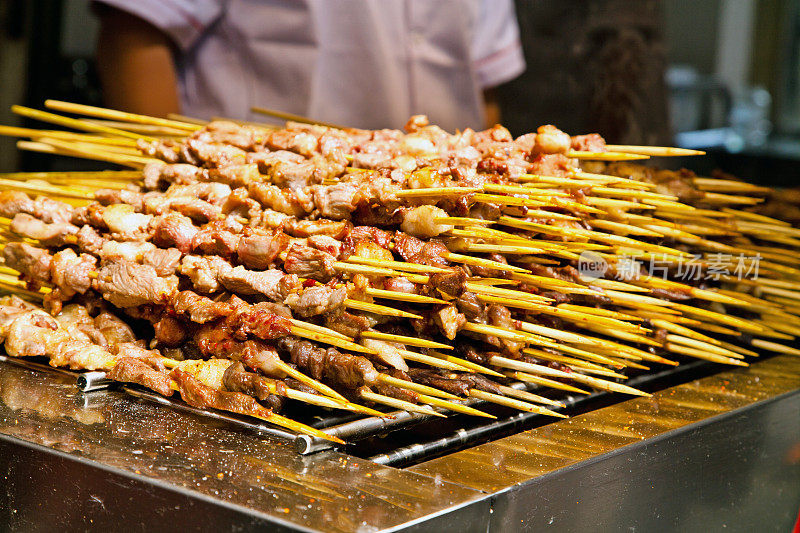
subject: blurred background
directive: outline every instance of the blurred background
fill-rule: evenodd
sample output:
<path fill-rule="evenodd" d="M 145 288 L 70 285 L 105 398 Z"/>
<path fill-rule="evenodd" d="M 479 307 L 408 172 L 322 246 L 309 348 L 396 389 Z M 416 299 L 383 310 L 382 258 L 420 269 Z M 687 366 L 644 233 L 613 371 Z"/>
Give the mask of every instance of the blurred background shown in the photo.
<path fill-rule="evenodd" d="M 598 131 L 612 143 L 639 144 L 669 144 L 707 150 L 710 156 L 691 165 L 694 170 L 705 173 L 716 167 L 766 184 L 800 185 L 793 169 L 800 158 L 800 0 L 664 0 L 660 1 L 564 0 L 517 0 L 516 7 L 527 70 L 516 79 L 496 89 L 504 124 L 516 135 L 531 131 L 541 124 L 552 123 L 572 134 Z M 87 0 L 0 0 L 0 124 L 16 125 L 22 121 L 7 110 L 14 102 L 38 108 L 46 98 L 104 105 L 94 60 L 98 22 Z M 62 165 L 86 167 L 92 164 L 18 152 L 14 147 L 15 139 L 0 138 L 0 171 L 49 170 Z"/>

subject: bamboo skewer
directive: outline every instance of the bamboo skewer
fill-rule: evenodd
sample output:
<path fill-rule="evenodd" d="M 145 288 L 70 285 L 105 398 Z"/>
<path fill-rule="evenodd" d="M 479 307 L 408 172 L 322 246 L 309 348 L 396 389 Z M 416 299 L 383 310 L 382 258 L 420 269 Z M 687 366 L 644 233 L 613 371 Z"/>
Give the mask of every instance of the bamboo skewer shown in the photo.
<path fill-rule="evenodd" d="M 155 138 L 129 132 L 120 129 L 71 118 L 47 112 L 16 105 L 10 107 L 13 113 L 40 121 L 47 122 L 79 130 L 107 134 L 114 136 L 138 140 L 155 141 Z"/>
<path fill-rule="evenodd" d="M 91 106 L 60 101 L 56 100 L 45 100 L 44 106 L 62 112 L 90 116 L 98 118 L 127 122 L 160 126 L 186 130 L 190 131 L 196 131 L 202 128 L 202 126 L 181 121 L 165 119 L 125 112 Z"/>

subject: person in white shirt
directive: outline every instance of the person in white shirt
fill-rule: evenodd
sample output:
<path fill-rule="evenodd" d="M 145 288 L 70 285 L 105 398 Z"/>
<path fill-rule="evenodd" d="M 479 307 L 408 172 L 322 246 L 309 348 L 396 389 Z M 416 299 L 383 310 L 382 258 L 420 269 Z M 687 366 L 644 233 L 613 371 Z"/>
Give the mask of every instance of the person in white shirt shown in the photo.
<path fill-rule="evenodd" d="M 98 44 L 98 64 L 107 106 L 160 116 L 175 112 L 206 119 L 215 116 L 252 120 L 264 120 L 250 111 L 251 106 L 262 106 L 341 125 L 368 128 L 401 127 L 412 114 L 425 114 L 445 129 L 481 128 L 499 121 L 499 113 L 491 98 L 491 88 L 517 77 L 525 67 L 512 0 L 95 0 L 102 23 Z"/>

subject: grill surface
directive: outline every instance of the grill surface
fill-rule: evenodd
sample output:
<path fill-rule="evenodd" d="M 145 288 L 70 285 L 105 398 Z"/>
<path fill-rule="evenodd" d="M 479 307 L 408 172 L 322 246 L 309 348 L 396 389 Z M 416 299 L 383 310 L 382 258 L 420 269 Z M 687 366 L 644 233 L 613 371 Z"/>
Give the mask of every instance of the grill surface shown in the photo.
<path fill-rule="evenodd" d="M 719 512 L 737 519 L 739 525 L 752 524 L 755 501 L 761 506 L 758 516 L 781 526 L 791 523 L 800 499 L 800 477 L 797 464 L 800 450 L 800 359 L 781 355 L 755 364 L 750 368 L 725 371 L 664 389 L 649 399 L 633 399 L 500 438 L 411 466 L 400 470 L 329 449 L 305 456 L 297 454 L 292 443 L 249 427 L 162 406 L 112 389 L 80 394 L 75 388 L 75 376 L 0 364 L 0 469 L 7 481 L 0 499 L 0 522 L 20 531 L 51 527 L 83 530 L 91 524 L 110 530 L 157 527 L 172 519 L 187 525 L 253 528 L 268 523 L 295 530 L 366 531 L 409 527 L 469 530 L 512 529 L 520 520 L 545 527 L 550 519 L 570 529 L 600 524 L 641 526 L 672 523 L 670 513 L 688 513 L 691 509 L 677 505 L 683 495 L 696 503 L 714 498 Z M 428 454 L 410 457 L 414 449 L 402 447 L 374 454 L 379 463 L 417 463 Z M 658 388 L 679 375 L 671 373 L 646 385 Z M 599 395 L 586 403 L 594 407 L 610 398 Z M 441 454 L 438 444 L 417 443 Z M 690 373 L 709 372 L 700 364 Z M 703 516 L 717 516 L 704 506 Z"/>

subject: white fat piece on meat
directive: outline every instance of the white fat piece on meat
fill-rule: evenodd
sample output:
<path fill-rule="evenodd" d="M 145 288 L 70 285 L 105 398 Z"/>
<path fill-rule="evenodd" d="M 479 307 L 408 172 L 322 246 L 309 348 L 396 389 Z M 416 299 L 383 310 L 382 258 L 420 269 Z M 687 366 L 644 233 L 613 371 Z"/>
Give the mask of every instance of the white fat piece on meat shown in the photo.
<path fill-rule="evenodd" d="M 130 234 L 145 230 L 153 216 L 134 212 L 134 206 L 126 204 L 115 204 L 106 207 L 103 211 L 102 217 L 105 224 L 108 226 L 110 233 Z"/>
<path fill-rule="evenodd" d="M 216 390 L 224 390 L 223 380 L 226 369 L 235 362 L 227 359 L 211 359 L 206 361 L 192 360 L 181 361 L 178 365 L 178 369 L 190 373 L 203 384 Z"/>
<path fill-rule="evenodd" d="M 403 345 L 397 345 L 383 341 L 372 339 L 362 339 L 361 343 L 365 347 L 374 350 L 378 358 L 387 365 L 404 372 L 408 371 L 409 369 L 405 361 L 398 351 L 398 348 L 403 348 Z"/>
<path fill-rule="evenodd" d="M 404 214 L 404 218 L 401 227 L 402 231 L 417 238 L 426 239 L 454 229 L 454 225 L 436 223 L 435 219 L 449 216 L 447 212 L 435 206 L 429 205 L 424 205 L 407 210 Z"/>

